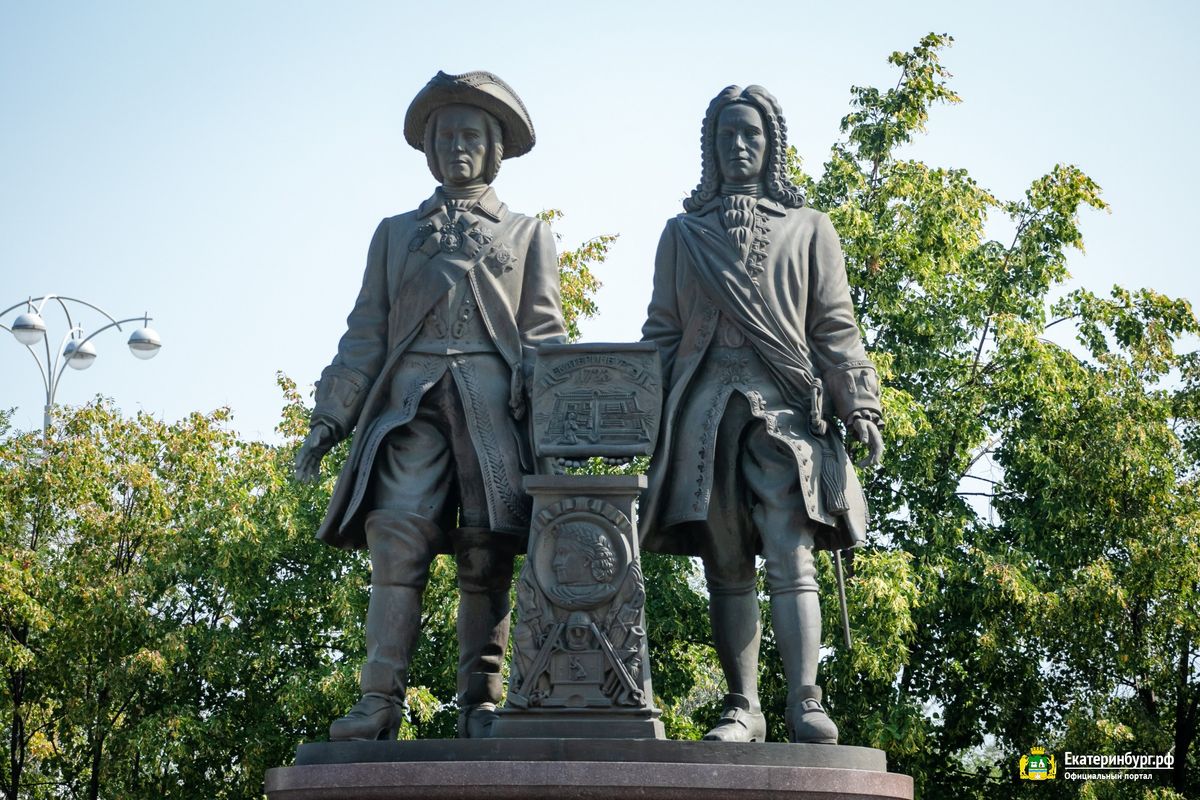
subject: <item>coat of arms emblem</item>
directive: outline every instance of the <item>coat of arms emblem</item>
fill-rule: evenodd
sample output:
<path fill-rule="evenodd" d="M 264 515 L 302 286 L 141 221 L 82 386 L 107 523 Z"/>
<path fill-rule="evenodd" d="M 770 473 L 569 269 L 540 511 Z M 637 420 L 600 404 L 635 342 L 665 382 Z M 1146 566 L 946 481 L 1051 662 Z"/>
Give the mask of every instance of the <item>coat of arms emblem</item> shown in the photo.
<path fill-rule="evenodd" d="M 1032 747 L 1029 755 L 1022 755 L 1020 762 L 1020 778 L 1030 780 L 1044 780 L 1056 778 L 1057 767 L 1054 756 L 1046 754 L 1045 747 Z"/>

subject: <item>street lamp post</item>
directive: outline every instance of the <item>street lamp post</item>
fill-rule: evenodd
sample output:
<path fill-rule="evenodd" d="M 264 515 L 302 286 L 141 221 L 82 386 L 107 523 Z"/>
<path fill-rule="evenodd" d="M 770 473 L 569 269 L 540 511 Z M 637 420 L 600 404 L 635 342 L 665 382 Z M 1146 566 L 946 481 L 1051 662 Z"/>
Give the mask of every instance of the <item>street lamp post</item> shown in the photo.
<path fill-rule="evenodd" d="M 17 316 L 10 327 L 0 323 L 0 328 L 10 331 L 20 344 L 25 345 L 38 363 L 46 393 L 43 427 L 44 437 L 49 435 L 52 409 L 58 386 L 67 366 L 82 371 L 91 366 L 97 356 L 97 351 L 91 340 L 100 333 L 114 327 L 122 331 L 122 324 L 142 321 L 143 325 L 132 333 L 127 343 L 133 355 L 143 360 L 153 358 L 162 346 L 160 336 L 147 325 L 151 318 L 147 315 L 119 320 L 98 307 L 85 301 L 53 294 L 29 299 L 0 311 L 0 318 L 24 305 L 27 310 Z M 63 337 L 56 353 L 52 354 L 47 328 L 41 312 L 50 300 L 56 301 L 66 317 L 69 329 Z M 82 326 L 73 320 L 68 303 L 74 303 L 94 309 L 110 321 L 86 337 Z M 35 349 L 40 343 L 45 345 L 45 363 Z"/>

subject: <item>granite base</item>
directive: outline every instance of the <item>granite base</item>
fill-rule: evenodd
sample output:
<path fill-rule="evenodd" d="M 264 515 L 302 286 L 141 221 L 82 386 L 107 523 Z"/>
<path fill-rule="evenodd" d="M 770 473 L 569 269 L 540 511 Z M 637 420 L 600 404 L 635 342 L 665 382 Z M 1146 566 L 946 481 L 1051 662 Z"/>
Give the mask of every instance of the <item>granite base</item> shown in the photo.
<path fill-rule="evenodd" d="M 541 798 L 640 798 L 644 800 L 704 800 L 737 796 L 737 800 L 913 800 L 912 778 L 887 772 L 884 752 L 867 748 L 819 745 L 560 739 L 487 740 L 394 742 L 355 742 L 307 744 L 298 748 L 296 766 L 268 770 L 265 789 L 269 800 L 448 800 L 452 798 L 488 800 L 537 800 Z"/>

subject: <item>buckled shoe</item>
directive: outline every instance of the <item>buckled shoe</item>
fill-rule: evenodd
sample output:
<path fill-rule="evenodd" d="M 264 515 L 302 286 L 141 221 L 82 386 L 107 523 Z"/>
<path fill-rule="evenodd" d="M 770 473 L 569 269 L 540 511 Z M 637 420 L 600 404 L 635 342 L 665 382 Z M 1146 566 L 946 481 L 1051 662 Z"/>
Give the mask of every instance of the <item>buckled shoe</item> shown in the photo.
<path fill-rule="evenodd" d="M 748 742 L 763 742 L 766 737 L 766 722 L 761 710 L 751 710 L 756 704 L 744 695 L 731 693 L 724 696 L 724 711 L 719 721 L 702 739 L 707 741 Z"/>
<path fill-rule="evenodd" d="M 822 705 L 822 690 L 818 685 L 798 686 L 795 703 L 789 703 L 786 712 L 786 725 L 790 741 L 796 743 L 837 744 L 838 730 L 836 724 L 827 715 Z"/>

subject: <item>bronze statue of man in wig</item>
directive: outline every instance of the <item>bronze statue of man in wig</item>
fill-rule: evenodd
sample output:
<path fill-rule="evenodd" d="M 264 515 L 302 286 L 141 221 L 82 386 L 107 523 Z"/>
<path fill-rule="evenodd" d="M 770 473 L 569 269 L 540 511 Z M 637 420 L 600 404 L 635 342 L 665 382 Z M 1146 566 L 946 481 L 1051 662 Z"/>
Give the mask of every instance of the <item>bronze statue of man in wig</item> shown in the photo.
<path fill-rule="evenodd" d="M 460 654 L 458 672 L 459 736 L 488 736 L 502 690 L 501 670 L 507 645 L 513 560 L 525 546 L 532 503 L 521 488 L 521 477 L 534 471 L 528 428 L 529 388 L 537 346 L 565 341 L 554 238 L 545 222 L 510 211 L 491 188 L 503 159 L 526 154 L 536 141 L 525 105 L 508 85 L 488 72 L 453 76 L 439 72 L 412 101 L 403 124 L 407 143 L 423 152 L 440 187 L 414 211 L 382 220 L 370 245 L 363 284 L 332 363 L 321 374 L 308 436 L 295 462 L 298 479 L 314 479 L 323 454 L 353 431 L 356 435 L 317 537 L 333 545 L 370 550 L 372 586 L 366 623 L 366 660 L 361 672 L 362 700 L 330 727 L 331 740 L 395 739 L 402 719 L 410 659 L 420 628 L 422 594 L 435 555 L 454 553 L 460 594 L 457 625 Z"/>
<path fill-rule="evenodd" d="M 658 343 L 668 384 L 663 422 L 642 505 L 645 550 L 701 556 L 706 570 L 714 643 L 728 686 L 723 716 L 706 740 L 762 741 L 767 730 L 756 687 L 761 632 L 755 569 L 756 553 L 764 557 L 775 634 L 788 682 L 786 726 L 792 742 L 836 743 L 838 730 L 825 712 L 817 680 L 821 627 L 813 551 L 850 549 L 865 541 L 866 509 L 863 493 L 832 416 L 869 449 L 861 465 L 877 464 L 882 455 L 880 394 L 875 368 L 866 356 L 855 321 L 839 239 L 827 215 L 811 209 L 786 174 L 786 126 L 776 99 L 760 86 L 730 86 L 711 101 L 702 126 L 702 182 L 684 202 L 685 212 L 668 222 L 657 251 L 653 294 L 642 339 Z"/>

